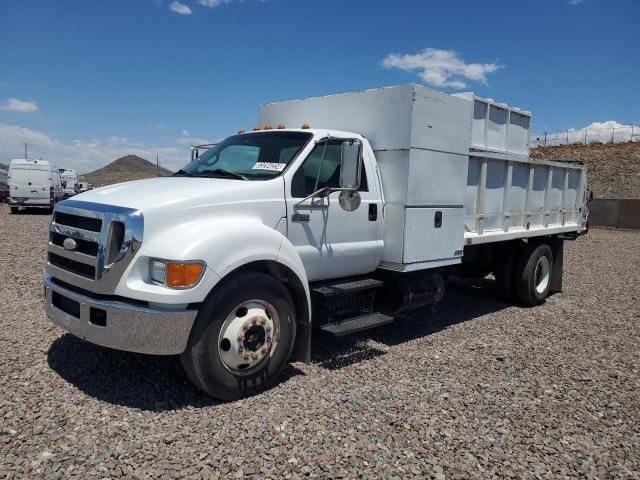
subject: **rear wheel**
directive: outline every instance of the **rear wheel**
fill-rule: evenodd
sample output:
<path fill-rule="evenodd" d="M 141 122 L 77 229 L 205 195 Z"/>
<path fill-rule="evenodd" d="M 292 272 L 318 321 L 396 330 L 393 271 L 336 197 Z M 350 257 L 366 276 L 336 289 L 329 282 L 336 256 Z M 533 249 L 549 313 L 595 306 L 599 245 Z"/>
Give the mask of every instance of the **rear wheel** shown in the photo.
<path fill-rule="evenodd" d="M 270 386 L 277 378 L 286 365 L 292 352 L 296 332 L 295 313 L 291 297 L 284 285 L 269 275 L 256 272 L 246 272 L 228 281 L 207 298 L 198 315 L 188 346 L 181 358 L 184 369 L 192 382 L 209 395 L 224 400 L 233 400 L 256 393 Z"/>
<path fill-rule="evenodd" d="M 548 295 L 550 290 L 553 267 L 553 255 L 550 247 L 546 244 L 533 244 L 529 243 L 521 252 L 519 258 L 518 267 L 516 271 L 516 290 L 518 299 L 525 304 L 533 306 L 542 304 Z"/>
<path fill-rule="evenodd" d="M 19 212 L 19 207 L 10 207 L 10 213 L 13 214 L 18 214 Z"/>

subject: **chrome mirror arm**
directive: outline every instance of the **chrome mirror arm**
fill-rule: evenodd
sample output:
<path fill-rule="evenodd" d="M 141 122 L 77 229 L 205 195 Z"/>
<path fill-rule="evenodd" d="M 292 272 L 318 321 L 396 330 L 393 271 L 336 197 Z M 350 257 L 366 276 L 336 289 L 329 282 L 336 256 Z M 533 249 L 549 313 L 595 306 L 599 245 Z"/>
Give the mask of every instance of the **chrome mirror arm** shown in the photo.
<path fill-rule="evenodd" d="M 322 188 L 317 190 L 311 194 L 301 200 L 294 205 L 294 207 L 298 207 L 303 205 L 302 204 L 308 200 L 313 200 L 314 198 L 322 193 L 326 193 L 329 194 L 332 189 L 328 187 L 324 187 Z M 324 206 L 326 205 L 318 206 L 309 205 L 306 207 L 313 208 L 324 208 L 328 207 L 328 205 Z M 327 198 L 329 202 L 329 196 L 328 194 Z"/>

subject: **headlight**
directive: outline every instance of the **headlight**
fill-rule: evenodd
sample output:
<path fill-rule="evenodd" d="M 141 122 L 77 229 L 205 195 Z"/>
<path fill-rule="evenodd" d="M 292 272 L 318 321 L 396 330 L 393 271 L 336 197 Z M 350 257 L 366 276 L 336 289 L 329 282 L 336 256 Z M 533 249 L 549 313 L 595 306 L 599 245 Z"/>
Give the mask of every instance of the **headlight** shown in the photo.
<path fill-rule="evenodd" d="M 165 260 L 151 259 L 150 266 L 150 276 L 152 281 L 157 284 L 172 288 L 188 288 L 194 286 L 200 279 L 204 272 L 205 264 L 199 261 L 177 262 L 169 261 Z"/>

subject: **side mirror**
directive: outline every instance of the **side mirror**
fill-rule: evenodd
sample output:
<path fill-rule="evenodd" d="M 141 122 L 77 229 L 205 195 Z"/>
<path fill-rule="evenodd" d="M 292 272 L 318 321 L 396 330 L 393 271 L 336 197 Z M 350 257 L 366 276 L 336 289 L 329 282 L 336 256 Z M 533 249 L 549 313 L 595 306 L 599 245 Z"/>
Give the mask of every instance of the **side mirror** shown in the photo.
<path fill-rule="evenodd" d="M 345 189 L 357 190 L 360 185 L 360 176 L 362 157 L 362 143 L 357 140 L 347 140 L 342 143 L 341 150 L 340 188 Z"/>

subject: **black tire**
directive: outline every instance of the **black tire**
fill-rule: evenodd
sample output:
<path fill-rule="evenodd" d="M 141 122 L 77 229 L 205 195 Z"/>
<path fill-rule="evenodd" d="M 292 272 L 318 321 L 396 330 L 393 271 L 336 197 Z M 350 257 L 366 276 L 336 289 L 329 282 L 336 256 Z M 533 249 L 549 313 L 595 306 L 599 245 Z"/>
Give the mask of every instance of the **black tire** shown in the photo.
<path fill-rule="evenodd" d="M 549 293 L 551 284 L 551 275 L 553 271 L 553 255 L 551 249 L 547 244 L 541 243 L 529 243 L 523 248 L 518 257 L 518 263 L 516 269 L 516 280 L 515 284 L 517 297 L 519 301 L 527 305 L 534 306 L 542 304 L 545 300 Z M 540 276 L 541 272 L 544 272 L 543 262 L 548 262 L 547 269 L 548 277 L 545 288 L 541 288 L 544 284 L 543 280 Z M 542 259 L 546 256 L 546 260 Z"/>
<path fill-rule="evenodd" d="M 10 213 L 15 215 L 19 213 L 19 207 L 10 207 Z"/>
<path fill-rule="evenodd" d="M 293 349 L 296 332 L 295 310 L 293 301 L 288 291 L 282 283 L 267 274 L 255 272 L 244 272 L 226 281 L 209 296 L 202 305 L 193 328 L 186 351 L 181 356 L 182 365 L 187 375 L 194 385 L 213 397 L 227 401 L 234 400 L 260 392 L 273 384 L 287 364 Z M 279 338 L 274 348 L 247 373 L 232 370 L 226 366 L 220 354 L 219 343 L 219 335 L 227 317 L 237 309 L 239 305 L 254 299 L 265 301 L 273 307 L 279 319 Z"/>

